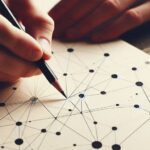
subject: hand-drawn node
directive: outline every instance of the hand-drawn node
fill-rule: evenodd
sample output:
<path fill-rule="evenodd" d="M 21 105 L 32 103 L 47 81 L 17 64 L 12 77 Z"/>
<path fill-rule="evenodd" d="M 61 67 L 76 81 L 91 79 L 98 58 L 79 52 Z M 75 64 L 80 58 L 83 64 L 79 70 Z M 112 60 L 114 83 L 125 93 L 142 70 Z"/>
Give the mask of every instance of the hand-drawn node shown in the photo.
<path fill-rule="evenodd" d="M 16 90 L 17 90 L 17 87 L 14 87 L 11 89 Z"/>
<path fill-rule="evenodd" d="M 95 72 L 94 69 L 90 69 L 89 71 L 90 73 L 94 73 Z"/>
<path fill-rule="evenodd" d="M 132 70 L 135 71 L 138 69 L 136 67 L 132 67 Z"/>
<path fill-rule="evenodd" d="M 1 145 L 1 149 L 4 149 L 6 147 L 2 146 Z"/>
<path fill-rule="evenodd" d="M 99 141 L 94 141 L 93 143 L 92 141 L 92 146 L 94 149 L 98 149 L 102 148 L 102 143 Z"/>
<path fill-rule="evenodd" d="M 41 129 L 41 133 L 46 133 L 48 131 L 45 129 Z"/>
<path fill-rule="evenodd" d="M 16 122 L 16 126 L 21 126 L 22 124 L 22 122 L 18 122 L 20 121 Z"/>
<path fill-rule="evenodd" d="M 109 57 L 111 55 L 108 53 L 104 53 L 104 55 L 105 57 Z"/>
<path fill-rule="evenodd" d="M 100 94 L 105 95 L 107 94 L 106 91 L 101 91 Z"/>
<path fill-rule="evenodd" d="M 70 53 L 74 51 L 74 49 L 72 48 L 68 48 L 67 51 L 70 52 Z"/>
<path fill-rule="evenodd" d="M 121 150 L 121 146 L 117 144 L 113 144 L 115 145 L 112 145 L 112 150 Z"/>
<path fill-rule="evenodd" d="M 79 96 L 80 98 L 84 98 L 86 96 L 83 94 L 79 94 Z"/>
<path fill-rule="evenodd" d="M 113 132 L 114 131 L 117 131 L 118 129 L 118 128 L 114 126 L 115 127 L 112 127 Z"/>
<path fill-rule="evenodd" d="M 63 76 L 67 76 L 69 74 L 65 73 L 64 72 Z"/>
<path fill-rule="evenodd" d="M 61 132 L 56 132 L 56 135 L 59 136 L 61 135 Z"/>
<path fill-rule="evenodd" d="M 7 105 L 4 103 L 0 103 L 0 107 L 5 107 Z"/>
<path fill-rule="evenodd" d="M 140 108 L 140 107 L 137 103 L 136 105 L 135 103 L 134 108 Z"/>
<path fill-rule="evenodd" d="M 15 144 L 18 145 L 22 145 L 24 141 L 22 140 L 24 139 L 19 138 L 15 140 Z"/>
<path fill-rule="evenodd" d="M 143 83 L 141 81 L 137 81 L 135 84 L 137 85 L 135 86 L 143 86 Z"/>
<path fill-rule="evenodd" d="M 121 105 L 120 104 L 116 104 L 117 107 Z"/>
<path fill-rule="evenodd" d="M 78 146 L 76 145 L 78 144 L 73 144 L 74 147 Z"/>
<path fill-rule="evenodd" d="M 73 111 L 71 110 L 73 109 L 68 109 L 69 112 Z"/>
<path fill-rule="evenodd" d="M 118 75 L 117 74 L 113 74 L 110 76 L 114 79 L 117 79 L 118 77 Z"/>
<path fill-rule="evenodd" d="M 150 63 L 150 61 L 147 61 L 144 63 L 149 65 Z"/>
<path fill-rule="evenodd" d="M 93 124 L 97 125 L 99 123 L 96 121 L 94 121 Z"/>
<path fill-rule="evenodd" d="M 30 100 L 32 103 L 36 103 L 38 101 L 38 97 L 34 97 L 34 96 L 30 98 Z"/>

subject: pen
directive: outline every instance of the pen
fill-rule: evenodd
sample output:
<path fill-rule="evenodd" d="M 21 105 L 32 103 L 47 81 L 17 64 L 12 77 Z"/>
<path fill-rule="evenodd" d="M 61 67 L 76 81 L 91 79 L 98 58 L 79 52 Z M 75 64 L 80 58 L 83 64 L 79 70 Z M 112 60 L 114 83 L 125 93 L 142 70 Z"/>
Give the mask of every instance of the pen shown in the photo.
<path fill-rule="evenodd" d="M 49 82 L 50 83 L 66 98 L 67 98 L 67 97 L 64 92 L 60 85 L 56 76 L 52 70 L 48 65 L 42 57 L 40 60 L 35 62 L 35 63 L 39 68 Z M 0 0 L 0 12 L 5 18 L 9 20 L 12 24 L 13 25 L 19 29 L 23 30 L 24 31 L 25 31 L 18 22 L 16 18 L 15 18 L 13 14 L 7 6 L 3 0 Z"/>

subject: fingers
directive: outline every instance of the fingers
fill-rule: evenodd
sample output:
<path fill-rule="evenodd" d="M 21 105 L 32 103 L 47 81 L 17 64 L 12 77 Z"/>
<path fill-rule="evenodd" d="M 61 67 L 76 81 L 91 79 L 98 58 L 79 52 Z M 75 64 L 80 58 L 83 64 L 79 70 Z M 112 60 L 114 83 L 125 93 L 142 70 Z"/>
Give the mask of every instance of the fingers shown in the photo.
<path fill-rule="evenodd" d="M 48 14 L 47 14 L 36 7 L 35 3 L 32 1 L 27 0 L 29 1 L 22 0 L 24 1 L 16 0 L 11 0 L 10 2 L 10 6 L 13 11 L 16 15 L 18 19 L 19 18 L 25 26 L 26 27 L 26 31 L 31 35 L 38 41 L 44 52 L 44 57 L 47 59 L 49 59 L 51 54 L 50 53 L 51 47 L 51 43 L 52 35 L 54 28 L 54 23 L 52 19 L 52 18 L 49 17 Z M 22 10 L 20 6 L 24 6 L 23 10 L 28 10 L 26 11 L 22 11 Z"/>
<path fill-rule="evenodd" d="M 30 36 L 22 31 L 12 26 L 5 18 L 0 15 L 0 45 L 2 45 L 6 47 L 8 49 L 13 53 L 18 56 L 26 60 L 33 61 L 35 61 L 41 58 L 43 54 L 43 53 L 40 47 L 36 41 Z"/>
<path fill-rule="evenodd" d="M 117 16 L 128 8 L 135 2 L 138 0 L 106 0 L 101 3 L 101 4 L 96 10 L 76 25 L 69 29 L 66 33 L 66 37 L 70 39 L 78 39 L 82 38 L 88 34 L 94 29 L 99 26 L 111 19 L 112 19 Z"/>
<path fill-rule="evenodd" d="M 66 15 L 60 16 L 62 17 L 58 20 L 55 19 L 55 13 L 53 13 L 54 15 L 55 24 L 56 26 L 54 34 L 55 37 L 61 37 L 61 34 L 62 36 L 64 32 L 68 30 L 68 28 L 76 23 L 78 24 L 78 21 L 82 19 L 84 17 L 90 15 L 91 12 L 100 4 L 100 0 L 82 0 L 84 1 L 80 1 L 75 5 L 74 6 L 69 12 L 69 13 L 64 14 Z M 60 10 L 64 10 L 64 8 L 60 6 L 59 8 Z M 52 9 L 52 12 L 55 12 L 55 7 L 53 11 Z M 57 12 L 56 10 L 56 14 L 57 16 Z"/>
<path fill-rule="evenodd" d="M 34 64 L 24 60 L 20 58 L 15 55 L 13 55 L 7 51 L 8 50 L 4 48 L 2 49 L 1 47 L 0 52 L 0 73 L 1 71 L 0 77 L 0 81 L 5 81 L 3 80 L 7 81 L 19 79 L 21 77 L 28 77 L 34 75 L 39 74 L 40 71 L 38 70 L 36 66 L 34 66 Z M 4 76 L 5 75 L 7 76 Z"/>
<path fill-rule="evenodd" d="M 91 39 L 93 42 L 102 42 L 114 39 L 118 37 L 124 33 L 150 20 L 150 1 L 147 1 L 147 2 L 143 4 L 131 9 L 127 11 L 121 16 L 116 20 L 111 23 L 111 24 L 99 31 L 92 34 Z"/>
<path fill-rule="evenodd" d="M 62 20 L 62 17 L 66 14 L 68 14 L 68 11 L 71 12 L 73 7 L 81 0 L 68 0 L 70 1 L 66 0 L 61 0 L 59 4 L 54 7 L 49 13 L 49 14 L 55 21 L 56 22 L 60 20 L 61 18 Z M 84 1 L 86 0 L 82 0 Z"/>

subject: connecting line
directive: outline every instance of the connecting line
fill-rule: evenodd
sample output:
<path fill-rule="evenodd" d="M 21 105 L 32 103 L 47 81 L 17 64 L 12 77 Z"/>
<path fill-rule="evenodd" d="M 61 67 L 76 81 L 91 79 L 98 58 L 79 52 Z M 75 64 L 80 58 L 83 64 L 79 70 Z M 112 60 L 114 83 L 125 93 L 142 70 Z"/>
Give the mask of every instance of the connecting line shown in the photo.
<path fill-rule="evenodd" d="M 149 103 L 150 103 L 150 100 L 144 88 L 142 86 L 142 90 Z"/>
<path fill-rule="evenodd" d="M 126 141 L 134 134 L 139 130 L 147 123 L 150 121 L 150 118 L 147 118 L 149 119 L 145 119 L 147 120 L 145 121 L 137 128 L 126 137 L 120 144 L 120 145 L 124 143 Z"/>

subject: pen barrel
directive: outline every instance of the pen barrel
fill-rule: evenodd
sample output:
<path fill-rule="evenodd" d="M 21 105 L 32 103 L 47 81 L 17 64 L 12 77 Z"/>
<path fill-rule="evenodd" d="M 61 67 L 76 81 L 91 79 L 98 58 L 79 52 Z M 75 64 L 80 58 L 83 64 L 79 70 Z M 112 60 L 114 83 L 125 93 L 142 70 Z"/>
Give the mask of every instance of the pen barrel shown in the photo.
<path fill-rule="evenodd" d="M 57 79 L 57 78 L 53 71 L 52 70 L 44 60 L 42 57 L 39 61 L 35 62 L 35 63 L 39 68 L 41 71 L 45 76 L 50 83 L 54 83 Z"/>

